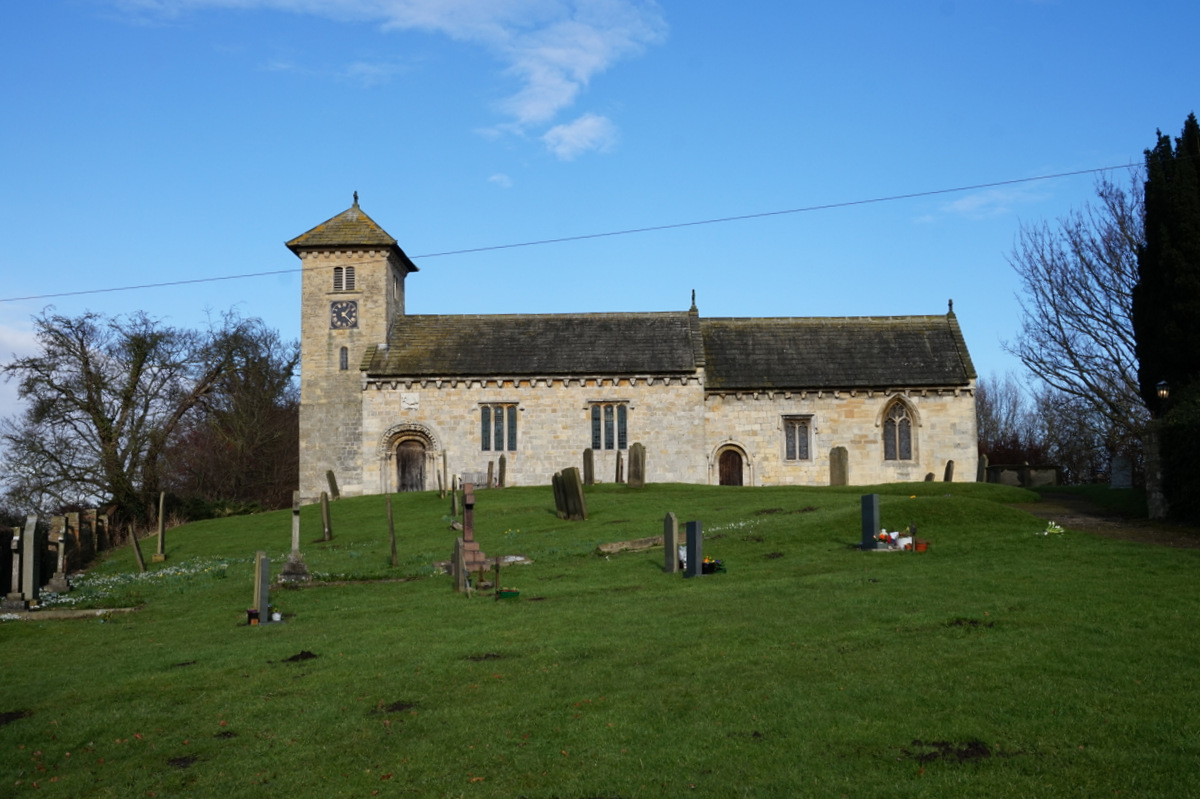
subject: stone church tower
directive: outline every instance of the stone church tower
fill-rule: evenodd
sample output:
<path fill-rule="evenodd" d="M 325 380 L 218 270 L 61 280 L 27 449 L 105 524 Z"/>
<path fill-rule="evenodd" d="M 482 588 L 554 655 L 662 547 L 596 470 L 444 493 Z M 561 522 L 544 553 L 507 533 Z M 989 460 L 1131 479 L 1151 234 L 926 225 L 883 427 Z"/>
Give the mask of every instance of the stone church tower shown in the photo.
<path fill-rule="evenodd" d="M 363 443 L 361 394 L 363 377 L 359 367 L 369 346 L 386 347 L 390 327 L 404 312 L 405 276 L 418 270 L 392 237 L 360 209 L 356 192 L 353 207 L 286 243 L 302 261 L 301 339 L 300 492 L 308 500 L 326 489 L 325 471 L 333 469 L 341 490 L 351 496 L 363 493 L 362 457 Z"/>

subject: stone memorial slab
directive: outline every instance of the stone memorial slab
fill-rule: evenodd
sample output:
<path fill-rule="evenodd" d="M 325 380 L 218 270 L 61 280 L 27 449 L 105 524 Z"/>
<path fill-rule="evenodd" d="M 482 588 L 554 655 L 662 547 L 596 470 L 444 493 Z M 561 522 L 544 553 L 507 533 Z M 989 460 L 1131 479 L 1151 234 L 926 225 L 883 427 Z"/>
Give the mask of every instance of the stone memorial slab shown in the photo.
<path fill-rule="evenodd" d="M 664 529 L 663 539 L 664 553 L 664 572 L 675 573 L 679 571 L 678 542 L 678 525 L 677 518 L 673 512 L 668 512 L 664 519 Z"/>
<path fill-rule="evenodd" d="M 684 577 L 689 578 L 703 575 L 703 561 L 702 544 L 703 540 L 702 529 L 702 523 L 698 521 L 690 521 L 685 524 L 687 556 Z"/>
<path fill-rule="evenodd" d="M 41 574 L 41 548 L 37 546 L 36 526 L 38 517 L 35 513 L 27 516 L 24 532 L 22 536 L 21 579 L 21 588 L 24 599 L 31 606 L 35 605 L 39 597 Z"/>
<path fill-rule="evenodd" d="M 847 447 L 842 446 L 831 448 L 830 455 L 830 486 L 842 486 L 849 485 L 849 459 Z"/>
<path fill-rule="evenodd" d="M 20 589 L 21 572 L 22 538 L 21 528 L 13 527 L 10 542 L 11 564 L 11 576 L 10 589 L 0 605 L 4 610 L 25 610 L 28 606 Z"/>
<path fill-rule="evenodd" d="M 861 496 L 861 533 L 862 537 L 860 548 L 864 550 L 872 550 L 877 548 L 876 536 L 880 531 L 880 498 L 878 494 L 870 494 Z"/>

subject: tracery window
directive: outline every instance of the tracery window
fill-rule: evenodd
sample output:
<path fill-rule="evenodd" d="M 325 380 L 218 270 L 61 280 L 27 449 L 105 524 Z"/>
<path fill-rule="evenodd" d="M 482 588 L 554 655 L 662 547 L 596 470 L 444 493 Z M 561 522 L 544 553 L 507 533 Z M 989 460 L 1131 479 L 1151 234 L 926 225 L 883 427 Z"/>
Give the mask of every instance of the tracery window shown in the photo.
<path fill-rule="evenodd" d="M 907 407 L 903 402 L 896 400 L 888 408 L 884 416 L 883 431 L 884 456 L 885 460 L 912 460 L 912 418 Z"/>
<path fill-rule="evenodd" d="M 624 450 L 628 448 L 627 437 L 627 419 L 628 411 L 626 403 L 596 403 L 591 406 L 592 450 L 599 450 Z"/>
<path fill-rule="evenodd" d="M 480 414 L 481 426 L 481 450 L 486 451 L 515 451 L 517 447 L 517 406 L 513 404 L 491 404 L 481 406 Z"/>
<path fill-rule="evenodd" d="M 785 461 L 805 460 L 810 460 L 810 444 L 811 416 L 783 416 Z"/>

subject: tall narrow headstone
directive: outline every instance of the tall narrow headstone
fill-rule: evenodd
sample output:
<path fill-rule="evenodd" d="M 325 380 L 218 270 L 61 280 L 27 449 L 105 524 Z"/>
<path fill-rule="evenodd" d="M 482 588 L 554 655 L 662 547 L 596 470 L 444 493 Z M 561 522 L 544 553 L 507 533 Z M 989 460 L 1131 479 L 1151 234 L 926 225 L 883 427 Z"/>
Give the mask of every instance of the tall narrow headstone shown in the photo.
<path fill-rule="evenodd" d="M 96 509 L 89 509 L 81 512 L 79 519 L 79 527 L 77 535 L 77 543 L 79 547 L 80 565 L 84 565 L 92 561 L 96 554 L 100 551 L 97 537 L 98 533 L 96 521 Z"/>
<path fill-rule="evenodd" d="M 450 514 L 452 519 L 456 520 L 460 514 L 460 503 L 458 491 L 455 487 L 452 487 L 450 492 L 451 496 Z"/>
<path fill-rule="evenodd" d="M 441 465 L 441 472 L 443 484 L 447 490 L 454 491 L 454 486 L 449 482 L 448 459 L 447 453 L 444 449 L 442 452 Z"/>
<path fill-rule="evenodd" d="M 595 481 L 594 474 L 594 451 L 590 448 L 583 450 L 583 479 L 584 485 L 589 486 L 594 485 Z"/>
<path fill-rule="evenodd" d="M 254 579 L 254 607 L 257 611 L 260 623 L 266 623 L 270 620 L 269 609 L 270 561 L 265 552 L 258 551 L 255 558 Z"/>
<path fill-rule="evenodd" d="M 624 467 L 623 454 L 619 449 L 616 454 L 615 475 L 615 482 L 619 484 L 625 482 L 624 477 Z"/>
<path fill-rule="evenodd" d="M 72 512 L 65 515 L 64 531 L 66 538 L 66 551 L 62 569 L 64 573 L 77 570 L 84 565 L 81 556 L 81 542 L 82 538 L 81 527 L 81 514 L 77 512 Z"/>
<path fill-rule="evenodd" d="M 849 485 L 849 460 L 847 447 L 842 446 L 832 447 L 830 454 L 830 486 L 844 486 Z"/>
<path fill-rule="evenodd" d="M 331 515 L 329 503 L 329 495 L 325 492 L 321 492 L 321 508 L 323 531 L 323 541 L 330 541 L 332 537 L 331 522 Z"/>
<path fill-rule="evenodd" d="M 396 540 L 391 493 L 387 493 L 387 513 L 390 549 L 390 565 L 394 568 L 398 566 L 398 561 Z"/>
<path fill-rule="evenodd" d="M 988 471 L 989 459 L 987 453 L 979 455 L 977 471 L 976 481 L 982 483 L 987 482 L 988 478 Z"/>
<path fill-rule="evenodd" d="M 645 447 L 641 442 L 636 442 L 631 445 L 629 452 L 629 467 L 628 486 L 634 488 L 639 488 L 644 487 L 645 481 Z"/>
<path fill-rule="evenodd" d="M 578 521 L 587 519 L 587 511 L 582 482 L 578 468 L 570 467 L 554 475 L 556 507 L 560 517 L 569 520 Z"/>
<path fill-rule="evenodd" d="M 165 492 L 160 492 L 157 516 L 157 532 L 158 536 L 156 553 L 152 557 L 153 562 L 161 562 L 166 559 L 165 546 Z"/>
<path fill-rule="evenodd" d="M 698 521 L 688 521 L 686 525 L 686 566 L 684 576 L 688 578 L 703 575 L 702 530 L 702 524 Z"/>
<path fill-rule="evenodd" d="M 280 573 L 280 582 L 301 582 L 308 581 L 311 577 L 302 556 L 300 549 L 300 491 L 293 491 L 291 551 Z"/>
<path fill-rule="evenodd" d="M 56 563 L 55 571 L 49 582 L 45 585 L 44 590 L 51 593 L 62 594 L 70 591 L 70 585 L 66 576 L 68 547 L 71 539 L 69 532 L 64 525 L 59 525 L 57 531 L 52 527 L 49 539 L 50 543 L 55 547 Z M 63 517 L 54 517 L 58 519 L 63 519 Z"/>
<path fill-rule="evenodd" d="M 498 481 L 498 487 L 505 488 L 506 484 L 507 460 L 506 455 L 501 454 L 499 458 Z"/>
<path fill-rule="evenodd" d="M 866 550 L 877 548 L 877 541 L 875 537 L 880 531 L 880 507 L 879 502 L 880 498 L 878 494 L 870 494 L 861 496 L 861 549 Z"/>
<path fill-rule="evenodd" d="M 128 528 L 130 540 L 140 572 L 146 572 L 145 560 L 141 551 L 136 528 L 132 524 L 128 524 Z"/>
<path fill-rule="evenodd" d="M 679 570 L 678 541 L 678 525 L 677 518 L 673 512 L 668 512 L 664 519 L 664 571 L 668 573 L 674 573 Z"/>
<path fill-rule="evenodd" d="M 340 498 L 340 493 L 335 475 L 333 470 L 327 470 L 326 475 L 329 490 L 329 494 L 332 499 L 336 500 Z"/>
<path fill-rule="evenodd" d="M 486 487 L 492 487 L 494 484 L 494 461 L 488 460 L 487 472 Z"/>
<path fill-rule="evenodd" d="M 33 606 L 39 598 L 39 590 L 41 579 L 41 548 L 37 546 L 36 526 L 38 517 L 35 513 L 27 516 L 24 532 L 22 536 L 22 550 L 21 564 L 22 568 L 21 583 L 22 594 L 26 602 Z"/>
<path fill-rule="evenodd" d="M 954 474 L 954 460 L 951 459 L 947 461 L 944 472 L 944 482 L 953 482 Z"/>
<path fill-rule="evenodd" d="M 13 527 L 10 544 L 11 560 L 11 578 L 10 589 L 0 606 L 5 610 L 25 610 L 28 606 L 20 589 L 21 572 L 22 536 L 20 527 Z"/>

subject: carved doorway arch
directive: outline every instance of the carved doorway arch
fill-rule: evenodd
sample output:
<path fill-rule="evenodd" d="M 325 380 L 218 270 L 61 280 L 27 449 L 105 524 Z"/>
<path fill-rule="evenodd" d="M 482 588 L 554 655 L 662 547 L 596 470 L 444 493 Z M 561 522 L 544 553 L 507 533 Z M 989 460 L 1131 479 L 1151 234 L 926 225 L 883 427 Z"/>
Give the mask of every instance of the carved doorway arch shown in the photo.
<path fill-rule="evenodd" d="M 744 484 L 743 474 L 744 470 L 744 459 L 740 450 L 730 447 L 721 451 L 718 458 L 719 485 L 740 486 Z"/>
<path fill-rule="evenodd" d="M 436 436 L 431 429 L 423 425 L 408 423 L 394 426 L 387 431 L 381 439 L 381 459 L 386 465 L 381 487 L 383 491 L 409 492 L 426 490 L 427 475 L 436 470 L 436 461 L 438 445 Z M 394 479 L 394 490 L 387 485 Z"/>
<path fill-rule="evenodd" d="M 420 439 L 410 438 L 398 442 L 396 447 L 397 491 L 402 492 L 423 491 L 425 487 L 425 476 L 426 446 Z"/>

